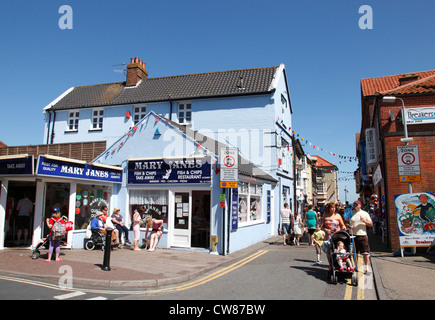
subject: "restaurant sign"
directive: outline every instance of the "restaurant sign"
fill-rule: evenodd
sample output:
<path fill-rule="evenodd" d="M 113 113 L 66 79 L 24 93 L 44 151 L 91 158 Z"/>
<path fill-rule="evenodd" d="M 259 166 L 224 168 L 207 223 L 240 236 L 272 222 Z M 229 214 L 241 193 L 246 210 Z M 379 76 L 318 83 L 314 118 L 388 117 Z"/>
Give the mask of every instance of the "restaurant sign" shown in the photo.
<path fill-rule="evenodd" d="M 184 157 L 182 158 L 136 159 L 132 159 L 128 161 L 128 183 L 131 184 L 211 184 L 211 157 Z"/>

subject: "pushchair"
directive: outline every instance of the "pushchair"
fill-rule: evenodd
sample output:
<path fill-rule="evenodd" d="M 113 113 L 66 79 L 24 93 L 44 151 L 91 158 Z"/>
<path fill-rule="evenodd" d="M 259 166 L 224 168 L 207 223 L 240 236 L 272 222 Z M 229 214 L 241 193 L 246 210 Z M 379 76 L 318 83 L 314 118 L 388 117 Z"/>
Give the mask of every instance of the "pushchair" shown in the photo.
<path fill-rule="evenodd" d="M 330 269 L 333 269 L 328 272 L 330 283 L 337 284 L 339 278 L 344 279 L 351 278 L 352 285 L 357 286 L 358 284 L 358 280 L 355 257 L 354 254 L 354 244 L 353 239 L 355 238 L 344 231 L 337 231 L 331 235 L 330 240 L 330 248 L 329 252 L 330 256 Z M 340 267 L 338 261 L 337 253 L 333 252 L 337 249 L 339 240 L 343 242 L 345 250 L 349 253 L 349 259 L 353 262 L 354 270 L 349 270 L 348 266 L 346 265 L 344 269 L 340 271 Z M 347 263 L 343 260 L 343 266 Z"/>
<path fill-rule="evenodd" d="M 48 249 L 49 245 L 50 238 L 52 237 L 52 232 L 46 236 L 46 237 L 39 240 L 36 246 L 32 252 L 32 259 L 39 259 L 41 252 L 39 251 L 43 248 Z M 66 216 L 62 216 L 63 221 L 64 219 L 65 225 L 65 232 L 71 231 L 73 228 L 73 224 L 72 222 L 67 220 Z M 61 239 L 61 246 L 67 246 L 66 235 L 65 233 L 65 237 Z"/>

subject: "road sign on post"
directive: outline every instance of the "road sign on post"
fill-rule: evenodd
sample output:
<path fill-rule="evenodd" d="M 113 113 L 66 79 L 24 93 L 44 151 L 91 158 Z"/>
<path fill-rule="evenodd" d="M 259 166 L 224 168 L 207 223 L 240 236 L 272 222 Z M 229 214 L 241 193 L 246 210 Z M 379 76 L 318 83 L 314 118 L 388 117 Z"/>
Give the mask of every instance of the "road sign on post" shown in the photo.
<path fill-rule="evenodd" d="M 220 188 L 238 188 L 238 148 L 234 147 L 226 147 L 221 149 L 220 158 L 220 168 L 221 166 L 220 175 Z"/>
<path fill-rule="evenodd" d="M 420 164 L 419 160 L 418 145 L 407 145 L 403 146 L 397 146 L 398 168 L 399 178 L 400 182 L 412 182 L 421 181 Z"/>

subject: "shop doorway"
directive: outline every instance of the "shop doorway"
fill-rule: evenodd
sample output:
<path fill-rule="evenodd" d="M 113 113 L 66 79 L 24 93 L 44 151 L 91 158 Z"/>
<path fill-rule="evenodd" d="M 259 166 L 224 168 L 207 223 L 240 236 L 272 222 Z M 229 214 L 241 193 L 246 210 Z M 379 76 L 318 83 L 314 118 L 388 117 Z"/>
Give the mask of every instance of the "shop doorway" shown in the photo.
<path fill-rule="evenodd" d="M 210 246 L 210 191 L 192 191 L 192 215 L 191 246 L 199 248 L 209 248 Z"/>
<path fill-rule="evenodd" d="M 191 220 L 190 217 L 190 196 L 189 192 L 176 192 L 174 196 L 175 196 L 174 210 L 174 222 L 173 229 L 174 227 L 172 245 L 176 247 L 190 247 L 191 236 L 190 233 L 190 224 Z"/>
<path fill-rule="evenodd" d="M 43 233 L 42 237 L 44 237 L 50 233 L 50 231 L 46 223 L 46 218 L 51 218 L 52 214 L 54 208 L 59 208 L 62 216 L 66 216 L 68 219 L 69 213 L 69 205 L 70 187 L 70 183 L 52 183 L 48 182 L 45 186 L 45 198 L 44 215 L 42 221 L 43 226 L 42 227 Z"/>
<path fill-rule="evenodd" d="M 31 245 L 33 230 L 35 197 L 36 191 L 36 182 L 18 181 L 9 181 L 8 186 L 8 190 L 5 219 L 5 234 L 4 247 L 27 247 Z"/>
<path fill-rule="evenodd" d="M 210 236 L 210 202 L 211 200 L 210 191 L 193 191 L 189 192 L 175 192 L 173 235 L 171 245 L 175 247 L 182 247 L 187 248 L 191 247 L 200 248 L 209 248 L 210 244 L 209 240 Z"/>

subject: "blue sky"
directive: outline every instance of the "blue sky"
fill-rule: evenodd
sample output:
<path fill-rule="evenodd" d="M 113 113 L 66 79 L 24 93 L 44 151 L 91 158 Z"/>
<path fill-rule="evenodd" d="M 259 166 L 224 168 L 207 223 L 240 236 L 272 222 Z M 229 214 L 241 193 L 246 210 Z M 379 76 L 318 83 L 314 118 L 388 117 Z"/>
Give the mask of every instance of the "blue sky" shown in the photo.
<path fill-rule="evenodd" d="M 361 118 L 360 79 L 402 73 L 434 69 L 435 43 L 433 36 L 435 29 L 435 2 L 431 0 L 359 0 L 279 0 L 219 0 L 161 0 L 157 1 L 71 0 L 0 0 L 0 91 L 1 97 L 0 140 L 10 146 L 43 143 L 43 108 L 67 89 L 74 86 L 123 81 L 124 75 L 113 71 L 115 64 L 128 63 L 130 58 L 137 56 L 146 62 L 150 77 L 155 77 L 248 68 L 275 66 L 285 63 L 293 111 L 293 129 L 305 140 L 335 154 L 355 156 L 355 133 L 360 131 Z M 348 172 L 356 170 L 356 162 L 344 162 L 324 151 L 317 151 L 307 144 L 305 151 L 311 154 L 317 154 L 336 164 L 340 171 Z M 62 15 L 58 12 L 61 5 L 69 5 L 73 10 L 73 30 L 61 30 L 57 24 Z M 373 11 L 373 29 L 360 30 L 358 23 L 363 14 L 357 12 L 362 5 L 370 5 Z M 346 199 L 352 201 L 356 199 L 354 180 L 340 182 L 340 200 L 344 200 L 344 186 L 350 190 Z M 340 173 L 339 177 L 347 178 L 352 175 Z"/>

